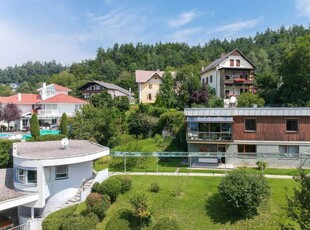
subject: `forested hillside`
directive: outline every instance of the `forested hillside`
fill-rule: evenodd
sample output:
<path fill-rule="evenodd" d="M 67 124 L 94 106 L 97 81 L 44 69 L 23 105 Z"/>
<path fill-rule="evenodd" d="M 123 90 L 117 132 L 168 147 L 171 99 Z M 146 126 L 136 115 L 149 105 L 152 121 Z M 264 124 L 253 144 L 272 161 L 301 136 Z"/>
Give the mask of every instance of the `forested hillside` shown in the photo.
<path fill-rule="evenodd" d="M 293 91 L 300 89 L 296 86 L 290 87 L 292 78 L 299 71 L 302 76 L 310 78 L 307 69 L 307 61 L 309 57 L 307 46 L 309 44 L 310 28 L 296 25 L 288 28 L 282 27 L 275 30 L 268 29 L 264 32 L 258 33 L 253 37 L 243 37 L 228 41 L 216 39 L 211 40 L 202 45 L 190 46 L 184 43 L 128 44 L 115 44 L 113 47 L 106 50 L 102 48 L 98 48 L 96 57 L 92 60 L 86 60 L 80 63 L 75 63 L 66 69 L 65 67 L 54 62 L 47 63 L 31 62 L 25 64 L 21 66 L 9 67 L 0 71 L 0 83 L 8 83 L 12 82 L 23 83 L 18 91 L 22 92 L 31 91 L 36 83 L 44 81 L 56 83 L 72 88 L 74 95 L 78 95 L 77 88 L 88 80 L 93 79 L 115 83 L 127 89 L 130 88 L 135 92 L 137 88 L 134 77 L 134 71 L 137 69 L 152 70 L 175 70 L 181 73 L 185 76 L 192 75 L 191 79 L 184 80 L 199 80 L 199 73 L 201 68 L 220 56 L 222 53 L 226 53 L 237 48 L 258 66 L 256 83 L 260 90 L 260 94 L 265 100 L 267 104 L 276 105 L 307 105 L 310 98 L 306 96 L 297 94 Z M 302 58 L 304 65 L 297 68 L 289 58 L 293 56 L 296 58 Z M 287 96 L 287 92 L 294 94 L 293 97 Z M 297 54 L 297 45 L 301 53 Z M 301 84 L 302 77 L 300 77 L 298 83 Z M 296 60 L 296 64 L 301 62 Z M 290 77 L 285 74 L 290 73 Z M 198 89 L 192 89 L 193 92 Z"/>

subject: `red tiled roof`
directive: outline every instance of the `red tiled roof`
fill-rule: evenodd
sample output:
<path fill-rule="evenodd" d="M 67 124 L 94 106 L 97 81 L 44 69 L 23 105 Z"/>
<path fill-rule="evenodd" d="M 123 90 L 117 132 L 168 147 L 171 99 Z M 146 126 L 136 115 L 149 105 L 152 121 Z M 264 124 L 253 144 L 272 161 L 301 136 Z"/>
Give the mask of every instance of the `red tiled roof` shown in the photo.
<path fill-rule="evenodd" d="M 3 103 L 8 104 L 6 103 L 21 104 L 35 104 L 41 101 L 40 95 L 34 94 L 20 94 L 21 98 L 21 100 L 18 100 L 18 94 L 17 94 L 6 97 L 0 97 L 0 102 Z"/>
<path fill-rule="evenodd" d="M 72 90 L 66 87 L 59 85 L 53 83 L 52 86 L 53 84 L 57 92 L 58 91 L 65 91 L 69 92 L 72 91 Z"/>
<path fill-rule="evenodd" d="M 78 98 L 76 98 L 72 96 L 64 94 L 59 94 L 54 96 L 41 101 L 40 102 L 39 104 L 52 103 L 65 103 L 63 104 L 69 103 L 80 104 L 84 104 L 87 102 Z"/>

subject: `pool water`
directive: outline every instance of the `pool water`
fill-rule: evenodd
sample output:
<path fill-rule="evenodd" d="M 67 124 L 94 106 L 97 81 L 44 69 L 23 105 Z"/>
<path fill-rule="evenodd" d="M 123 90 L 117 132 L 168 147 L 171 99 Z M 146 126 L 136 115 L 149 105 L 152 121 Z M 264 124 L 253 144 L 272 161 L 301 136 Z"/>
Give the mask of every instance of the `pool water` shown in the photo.
<path fill-rule="evenodd" d="M 0 133 L 0 139 L 4 139 L 8 138 L 12 136 L 12 134 L 6 133 Z"/>
<path fill-rule="evenodd" d="M 46 130 L 40 129 L 40 135 L 50 135 L 48 134 L 55 135 L 60 133 L 60 131 L 58 130 Z M 31 138 L 32 137 L 30 133 L 28 134 L 23 135 L 23 139 Z"/>

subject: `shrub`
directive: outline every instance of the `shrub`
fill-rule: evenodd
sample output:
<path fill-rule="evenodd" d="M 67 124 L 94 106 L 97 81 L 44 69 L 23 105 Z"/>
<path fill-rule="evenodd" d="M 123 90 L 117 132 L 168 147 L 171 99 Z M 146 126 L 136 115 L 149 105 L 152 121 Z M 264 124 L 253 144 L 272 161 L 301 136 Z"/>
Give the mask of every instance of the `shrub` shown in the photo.
<path fill-rule="evenodd" d="M 61 140 L 66 137 L 65 135 L 61 134 L 49 134 L 45 135 L 39 136 L 36 138 L 32 138 L 34 137 L 28 138 L 26 140 L 27 142 L 42 141 L 52 141 Z"/>
<path fill-rule="evenodd" d="M 153 230 L 161 230 L 165 229 L 166 230 L 180 230 L 181 228 L 178 222 L 174 219 L 168 218 L 169 217 L 165 217 L 161 219 L 160 219 L 153 228 Z"/>
<path fill-rule="evenodd" d="M 91 189 L 91 193 L 101 193 L 101 186 L 99 182 L 95 182 L 92 187 Z"/>
<path fill-rule="evenodd" d="M 149 190 L 150 192 L 154 192 L 155 193 L 159 192 L 160 188 L 159 184 L 155 182 L 153 183 L 151 183 Z"/>
<path fill-rule="evenodd" d="M 257 209 L 263 200 L 269 198 L 270 194 L 270 187 L 267 181 L 262 175 L 250 173 L 242 170 L 235 170 L 230 172 L 227 176 L 223 177 L 218 187 L 219 194 L 227 209 L 229 211 L 235 214 L 245 217 L 251 217 L 257 213 Z"/>
<path fill-rule="evenodd" d="M 108 222 L 106 228 L 106 230 L 129 230 L 134 229 L 132 226 L 132 213 L 130 210 L 126 209 L 119 209 Z"/>
<path fill-rule="evenodd" d="M 1 140 L 0 143 L 0 168 L 5 168 L 12 163 L 11 153 L 12 145 L 12 141 L 8 140 Z"/>
<path fill-rule="evenodd" d="M 36 137 L 40 136 L 40 129 L 38 119 L 36 114 L 35 113 L 31 116 L 30 123 L 30 131 L 33 138 L 38 138 Z"/>
<path fill-rule="evenodd" d="M 121 183 L 117 178 L 113 178 L 113 177 L 108 179 L 103 182 L 102 182 L 101 186 L 101 190 L 102 194 L 104 194 L 108 195 L 111 199 L 111 201 L 112 203 L 116 201 L 116 199 L 121 192 Z"/>
<path fill-rule="evenodd" d="M 132 185 L 132 181 L 131 177 L 127 176 L 118 176 L 120 177 L 116 177 L 121 183 L 121 193 L 125 193 L 125 192 L 130 190 Z"/>
<path fill-rule="evenodd" d="M 50 214 L 43 220 L 42 225 L 42 229 L 45 230 L 51 230 L 60 229 L 65 220 L 69 218 L 74 216 L 74 213 L 78 205 L 73 205 L 68 207 L 52 213 Z"/>
<path fill-rule="evenodd" d="M 135 194 L 130 200 L 130 202 L 134 208 L 134 215 L 140 222 L 140 226 L 141 228 L 144 224 L 149 222 L 151 217 L 151 214 L 149 206 L 149 202 L 148 198 L 145 194 L 141 193 L 137 194 Z"/>
<path fill-rule="evenodd" d="M 65 219 L 60 229 L 63 230 L 83 230 L 87 229 L 92 230 L 96 229 L 96 226 L 99 222 L 99 220 L 97 216 L 93 213 L 90 213 L 84 216 L 82 215 L 70 217 Z"/>
<path fill-rule="evenodd" d="M 106 195 L 102 195 L 98 193 L 92 193 L 90 194 L 89 194 L 85 201 L 87 206 L 86 213 L 94 213 L 101 221 L 104 217 L 106 212 L 110 207 L 111 206 L 110 197 Z"/>
<path fill-rule="evenodd" d="M 299 182 L 299 189 L 294 188 L 294 196 L 290 199 L 289 197 L 288 200 L 288 212 L 289 216 L 293 218 L 299 225 L 301 229 L 310 229 L 310 175 L 307 175 L 304 171 L 300 171 L 300 176 L 294 177 L 295 181 Z"/>
<path fill-rule="evenodd" d="M 66 135 L 64 136 L 68 136 L 68 122 L 66 113 L 63 113 L 61 119 L 59 129 L 60 129 L 60 133 Z"/>
<path fill-rule="evenodd" d="M 268 162 L 264 161 L 257 161 L 256 164 L 257 165 L 259 170 L 264 169 L 266 169 L 268 165 Z"/>

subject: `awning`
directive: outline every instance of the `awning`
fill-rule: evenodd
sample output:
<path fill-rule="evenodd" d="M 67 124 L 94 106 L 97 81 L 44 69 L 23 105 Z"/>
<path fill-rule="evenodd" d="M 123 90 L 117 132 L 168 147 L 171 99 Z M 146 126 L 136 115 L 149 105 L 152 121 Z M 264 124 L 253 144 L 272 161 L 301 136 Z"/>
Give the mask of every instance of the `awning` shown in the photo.
<path fill-rule="evenodd" d="M 195 122 L 199 123 L 197 122 L 212 123 L 233 123 L 233 117 L 188 117 L 187 120 L 187 122 Z"/>

